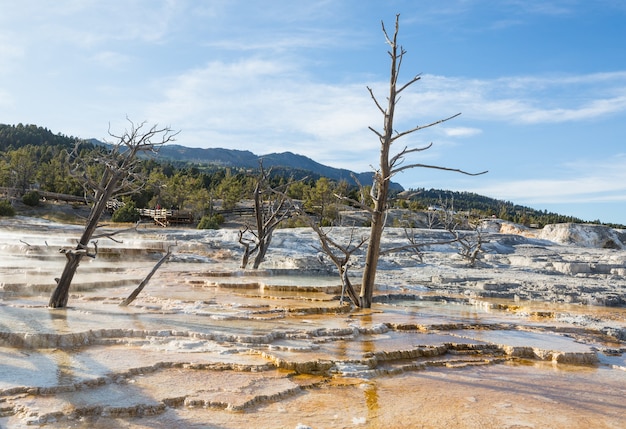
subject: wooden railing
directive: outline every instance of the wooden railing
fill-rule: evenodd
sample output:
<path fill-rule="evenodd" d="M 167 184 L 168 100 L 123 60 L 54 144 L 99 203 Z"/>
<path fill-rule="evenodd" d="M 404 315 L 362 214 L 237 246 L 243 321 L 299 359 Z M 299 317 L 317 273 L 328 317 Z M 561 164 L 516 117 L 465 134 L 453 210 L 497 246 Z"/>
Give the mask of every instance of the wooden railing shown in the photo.
<path fill-rule="evenodd" d="M 193 213 L 184 211 L 167 209 L 138 209 L 140 216 L 146 218 L 150 218 L 157 224 L 165 227 L 174 224 L 189 224 L 194 222 Z"/>

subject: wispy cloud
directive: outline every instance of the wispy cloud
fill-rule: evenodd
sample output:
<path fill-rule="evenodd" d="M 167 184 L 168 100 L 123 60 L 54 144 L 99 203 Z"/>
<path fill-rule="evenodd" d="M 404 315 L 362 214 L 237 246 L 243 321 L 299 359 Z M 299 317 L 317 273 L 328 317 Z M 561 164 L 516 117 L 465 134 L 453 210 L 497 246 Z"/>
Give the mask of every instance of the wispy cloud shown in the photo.
<path fill-rule="evenodd" d="M 533 124 L 536 123 L 549 123 L 566 122 L 593 119 L 626 111 L 626 95 L 602 99 L 590 100 L 580 105 L 569 108 L 568 107 L 548 109 L 532 108 L 526 109 L 518 114 L 521 122 Z"/>
<path fill-rule="evenodd" d="M 152 82 L 156 102 L 146 106 L 147 117 L 174 124 L 185 130 L 181 136 L 189 146 L 208 146 L 245 147 L 257 153 L 267 153 L 270 146 L 274 151 L 292 150 L 337 165 L 336 155 L 337 145 L 368 155 L 367 159 L 374 159 L 378 143 L 367 127 L 381 128 L 382 118 L 366 91 L 366 86 L 371 86 L 376 94 L 386 95 L 386 81 L 323 82 L 312 77 L 307 71 L 305 62 L 292 56 L 259 54 L 231 61 L 213 61 L 168 79 Z M 626 112 L 626 72 L 581 75 L 508 77 L 491 80 L 427 75 L 404 93 L 397 112 L 397 130 L 407 129 L 461 112 L 464 123 L 441 126 L 436 135 L 446 137 L 436 145 L 450 145 L 456 139 L 478 136 L 493 121 L 507 124 L 544 124 L 597 119 Z M 418 138 L 406 144 L 419 145 L 425 142 Z M 519 184 L 519 190 L 536 185 L 532 183 Z M 200 131 L 198 123 L 207 131 Z M 539 183 L 538 188 L 547 188 Z"/>
<path fill-rule="evenodd" d="M 185 144 L 200 146 L 223 146 L 249 149 L 259 154 L 288 150 L 328 160 L 339 147 L 357 151 L 377 145 L 367 128 L 376 119 L 376 113 L 364 87 L 357 88 L 352 85 L 332 85 L 308 80 L 298 69 L 283 61 L 255 58 L 230 63 L 222 62 L 212 62 L 201 68 L 191 70 L 166 82 L 159 82 L 158 86 L 164 87 L 162 100 L 148 107 L 149 116 L 160 122 L 166 120 L 184 129 Z M 206 141 L 207 134 L 197 129 L 200 122 L 203 129 L 211 129 L 211 141 Z"/>
<path fill-rule="evenodd" d="M 490 80 L 425 75 L 420 84 L 422 88 L 414 94 L 405 95 L 405 103 L 409 103 L 411 112 L 427 113 L 435 111 L 441 114 L 449 113 L 452 107 L 475 120 L 484 121 L 493 120 L 514 123 L 536 124 L 545 123 L 558 123 L 594 119 L 626 112 L 626 72 L 577 75 L 539 77 L 535 76 L 509 77 Z"/>
<path fill-rule="evenodd" d="M 474 136 L 482 133 L 482 130 L 476 128 L 464 127 L 443 127 L 443 132 L 446 136 L 453 137 L 465 137 Z"/>
<path fill-rule="evenodd" d="M 518 202 L 549 203 L 570 203 L 626 201 L 626 154 L 617 154 L 611 160 L 599 161 L 580 161 L 561 165 L 566 170 L 560 174 L 559 178 L 554 178 L 547 175 L 543 178 L 534 178 L 519 180 L 497 180 L 488 185 L 477 188 L 475 192 Z"/>
<path fill-rule="evenodd" d="M 539 1 L 517 0 L 506 0 L 502 2 L 505 7 L 512 7 L 516 9 L 521 13 L 537 15 L 568 15 L 576 12 L 576 6 L 580 4 L 578 0 L 553 0 Z"/>
<path fill-rule="evenodd" d="M 109 69 L 119 69 L 129 64 L 130 58 L 126 55 L 117 52 L 109 51 L 104 51 L 94 54 L 91 59 L 97 66 L 102 67 Z"/>
<path fill-rule="evenodd" d="M 154 42 L 160 40 L 170 29 L 173 24 L 172 19 L 184 11 L 182 6 L 173 1 L 151 1 L 141 0 L 136 2 L 114 1 L 105 2 L 89 1 L 67 1 L 52 3 L 38 1 L 34 7 L 32 1 L 14 3 L 3 12 L 4 19 L 21 23 L 23 29 L 21 42 L 28 45 L 39 43 L 66 43 L 71 46 L 91 47 L 111 41 L 119 41 L 140 40 L 146 42 Z"/>
<path fill-rule="evenodd" d="M 300 49 L 305 49 L 331 47 L 335 47 L 338 40 L 346 40 L 345 36 L 338 33 L 329 34 L 328 30 L 320 29 L 302 29 L 297 34 L 287 31 L 277 31 L 256 40 L 251 40 L 244 35 L 226 39 L 213 40 L 203 43 L 204 46 L 216 48 L 226 51 L 249 52 L 276 52 L 280 53 Z"/>

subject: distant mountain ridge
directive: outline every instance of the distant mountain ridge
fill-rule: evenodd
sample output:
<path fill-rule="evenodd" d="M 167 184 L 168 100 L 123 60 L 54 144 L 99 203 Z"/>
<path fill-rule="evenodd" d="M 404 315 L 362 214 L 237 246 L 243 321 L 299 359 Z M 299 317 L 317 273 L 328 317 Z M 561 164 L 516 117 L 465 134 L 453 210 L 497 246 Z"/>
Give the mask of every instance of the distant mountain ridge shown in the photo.
<path fill-rule="evenodd" d="M 373 172 L 365 172 L 357 173 L 347 169 L 340 169 L 321 164 L 308 157 L 290 152 L 274 153 L 263 155 L 257 155 L 249 151 L 219 148 L 191 148 L 179 145 L 171 144 L 160 147 L 159 158 L 165 160 L 213 165 L 222 167 L 245 168 L 258 168 L 261 159 L 264 167 L 268 167 L 305 172 L 312 172 L 311 177 L 326 177 L 335 181 L 345 180 L 349 183 L 354 184 L 353 174 L 358 180 L 363 185 L 372 184 Z M 391 189 L 400 192 L 405 190 L 400 184 L 392 182 Z"/>
<path fill-rule="evenodd" d="M 235 150 L 219 148 L 205 149 L 192 148 L 176 145 L 164 145 L 158 161 L 171 162 L 175 168 L 185 168 L 187 163 L 214 168 L 229 167 L 248 169 L 258 168 L 260 158 L 266 167 L 272 167 L 277 174 L 291 176 L 297 179 L 308 177 L 316 181 L 319 177 L 327 177 L 334 180 L 345 179 L 353 183 L 350 171 L 326 166 L 316 162 L 309 158 L 289 152 L 271 154 L 259 156 L 247 150 Z M 438 205 L 442 200 L 454 202 L 455 210 L 464 211 L 473 210 L 487 216 L 496 216 L 501 219 L 521 224 L 540 225 L 563 223 L 589 223 L 575 217 L 539 210 L 505 201 L 471 193 L 437 189 L 420 189 L 411 189 L 411 200 L 425 207 Z M 46 128 L 30 124 L 9 125 L 0 123 L 0 155 L 25 147 L 33 154 L 37 152 L 28 146 L 38 147 L 57 146 L 70 151 L 76 143 L 85 141 L 77 137 L 55 134 Z M 372 184 L 372 172 L 355 174 L 362 185 Z M 96 139 L 87 139 L 87 143 L 95 145 L 107 145 Z M 393 189 L 400 192 L 404 189 L 399 184 L 392 184 Z M 626 225 L 606 224 L 613 227 L 626 230 Z M 599 219 L 590 223 L 600 224 Z"/>

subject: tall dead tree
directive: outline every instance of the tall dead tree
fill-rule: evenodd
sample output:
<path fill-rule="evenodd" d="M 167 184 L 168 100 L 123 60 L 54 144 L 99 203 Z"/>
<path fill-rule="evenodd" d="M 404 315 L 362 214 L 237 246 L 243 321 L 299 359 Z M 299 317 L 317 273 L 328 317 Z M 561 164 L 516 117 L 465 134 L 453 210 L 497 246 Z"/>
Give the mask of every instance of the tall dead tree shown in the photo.
<path fill-rule="evenodd" d="M 242 258 L 241 268 L 244 269 L 247 267 L 250 257 L 255 254 L 253 269 L 258 269 L 264 259 L 271 242 L 274 231 L 282 221 L 290 217 L 294 212 L 294 208 L 293 201 L 285 195 L 282 189 L 273 189 L 269 184 L 271 170 L 267 171 L 263 168 L 262 162 L 259 163 L 259 174 L 256 181 L 253 195 L 254 201 L 255 228 L 247 225 L 239 231 L 239 242 L 244 248 L 244 252 Z M 286 184 L 285 188 L 290 184 Z"/>
<path fill-rule="evenodd" d="M 115 135 L 109 129 L 109 135 L 116 141 L 110 150 L 92 151 L 88 158 L 83 158 L 77 145 L 69 157 L 70 167 L 70 173 L 82 183 L 86 193 L 92 194 L 94 202 L 83 233 L 75 249 L 64 251 L 67 258 L 65 267 L 61 276 L 57 281 L 57 285 L 49 301 L 49 308 L 66 308 L 69 296 L 69 289 L 77 269 L 83 257 L 87 255 L 94 257 L 96 253 L 88 253 L 88 246 L 97 227 L 101 216 L 105 210 L 108 201 L 112 198 L 136 192 L 143 186 L 144 180 L 134 171 L 139 161 L 138 154 L 149 152 L 156 153 L 163 144 L 173 141 L 177 133 L 173 133 L 170 127 L 160 128 L 156 125 L 145 129 L 146 122 L 136 124 L 129 120 L 130 127 L 120 135 Z"/>
<path fill-rule="evenodd" d="M 485 173 L 469 173 L 459 169 L 417 163 L 402 165 L 406 155 L 423 151 L 429 149 L 432 144 L 419 148 L 411 148 L 405 147 L 395 155 L 391 155 L 391 147 L 398 139 L 415 132 L 450 120 L 460 115 L 460 113 L 422 126 L 417 126 L 402 132 L 398 132 L 394 130 L 395 109 L 401 93 L 421 78 L 419 74 L 398 87 L 398 79 L 403 58 L 406 52 L 398 43 L 399 19 L 399 13 L 395 21 L 395 30 L 391 38 L 382 22 L 382 30 L 389 48 L 388 52 L 391 60 L 389 87 L 386 106 L 379 102 L 372 89 L 368 87 L 370 95 L 376 106 L 383 116 L 383 130 L 379 131 L 372 127 L 368 128 L 377 135 L 380 142 L 380 159 L 379 168 L 375 171 L 371 194 L 373 202 L 373 207 L 368 207 L 371 217 L 371 229 L 362 280 L 361 290 L 359 295 L 361 307 L 367 308 L 371 307 L 381 243 L 389 194 L 389 187 L 391 179 L 394 175 L 402 171 L 414 168 L 427 168 L 457 172 L 469 175 L 476 175 Z"/>

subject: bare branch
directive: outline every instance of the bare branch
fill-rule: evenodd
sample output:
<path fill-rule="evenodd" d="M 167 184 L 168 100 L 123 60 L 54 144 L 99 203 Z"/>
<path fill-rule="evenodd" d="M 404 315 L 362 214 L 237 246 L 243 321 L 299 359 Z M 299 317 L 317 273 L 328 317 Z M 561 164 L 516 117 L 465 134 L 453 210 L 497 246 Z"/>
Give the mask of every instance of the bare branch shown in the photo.
<path fill-rule="evenodd" d="M 421 74 L 419 74 L 399 88 L 396 93 L 398 94 L 402 92 L 405 89 L 417 81 L 421 79 Z"/>
<path fill-rule="evenodd" d="M 390 159 L 389 164 L 392 168 L 399 162 L 402 163 L 404 160 L 405 155 L 416 152 L 419 152 L 424 151 L 430 149 L 433 145 L 432 141 L 431 143 L 430 143 L 426 146 L 418 148 L 410 148 L 406 147 L 401 151 Z"/>
<path fill-rule="evenodd" d="M 423 164 L 415 163 L 417 164 L 412 164 L 401 167 L 391 171 L 391 175 L 394 175 L 400 172 L 408 169 L 417 168 L 425 168 L 441 170 L 446 171 L 455 172 L 471 176 L 476 176 L 485 174 L 489 171 L 487 170 L 481 172 L 475 173 L 468 172 L 460 169 L 438 166 Z"/>
<path fill-rule="evenodd" d="M 368 126 L 369 129 L 379 137 L 379 139 L 383 140 L 384 136 L 379 132 L 372 127 L 370 126 Z"/>
<path fill-rule="evenodd" d="M 382 114 L 385 114 L 385 111 L 379 103 L 373 92 L 373 90 L 368 86 L 367 88 L 369 92 L 371 97 L 375 104 Z"/>
<path fill-rule="evenodd" d="M 132 227 L 131 227 L 110 232 L 99 234 L 93 235 L 92 237 L 93 239 L 102 238 L 107 238 L 111 239 L 111 240 L 119 243 L 120 241 L 113 238 L 116 235 L 129 232 L 132 231 L 137 231 L 138 226 L 140 225 L 141 221 L 139 221 Z"/>
<path fill-rule="evenodd" d="M 405 250 L 414 250 L 420 247 L 436 245 L 442 245 L 455 243 L 457 240 L 456 238 L 454 239 L 440 241 L 413 243 L 413 242 L 409 244 L 381 250 L 380 255 L 384 255 Z"/>
<path fill-rule="evenodd" d="M 394 45 L 394 42 L 392 42 L 388 34 L 384 24 L 384 21 L 381 20 L 381 22 L 382 30 L 386 40 L 386 43 L 392 46 Z M 394 38 L 395 40 L 395 37 Z"/>
<path fill-rule="evenodd" d="M 404 136 L 420 130 L 428 128 L 448 121 L 457 117 L 461 115 L 461 113 L 457 113 L 457 114 L 451 116 L 422 126 L 417 126 L 411 129 L 396 134 L 391 140 L 392 142 Z"/>

